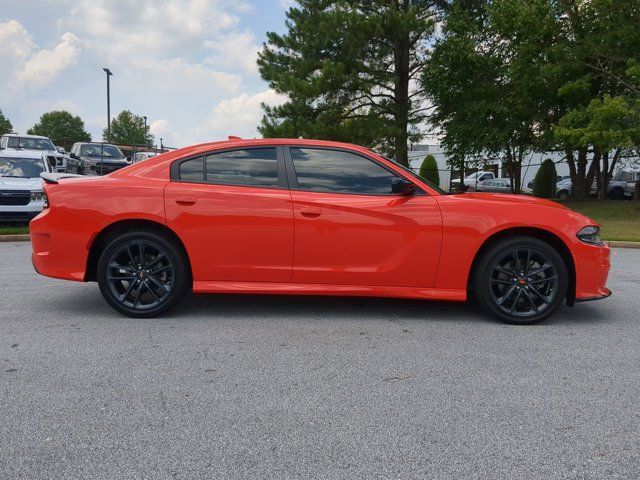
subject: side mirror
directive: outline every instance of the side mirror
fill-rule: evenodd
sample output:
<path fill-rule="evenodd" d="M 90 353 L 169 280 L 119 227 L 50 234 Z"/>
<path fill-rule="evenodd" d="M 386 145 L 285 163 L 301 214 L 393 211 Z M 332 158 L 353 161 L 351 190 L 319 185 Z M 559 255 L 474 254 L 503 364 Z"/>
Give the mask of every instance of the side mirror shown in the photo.
<path fill-rule="evenodd" d="M 74 159 L 79 159 L 78 155 L 77 154 L 72 152 L 71 154 L 70 152 L 70 157 Z"/>
<path fill-rule="evenodd" d="M 65 148 L 60 146 L 56 146 L 55 149 L 56 147 L 57 152 L 62 154 L 66 154 L 66 152 Z"/>
<path fill-rule="evenodd" d="M 399 178 L 393 178 L 392 183 L 391 194 L 406 195 L 413 195 L 415 192 L 415 185 L 411 182 L 407 180 Z"/>

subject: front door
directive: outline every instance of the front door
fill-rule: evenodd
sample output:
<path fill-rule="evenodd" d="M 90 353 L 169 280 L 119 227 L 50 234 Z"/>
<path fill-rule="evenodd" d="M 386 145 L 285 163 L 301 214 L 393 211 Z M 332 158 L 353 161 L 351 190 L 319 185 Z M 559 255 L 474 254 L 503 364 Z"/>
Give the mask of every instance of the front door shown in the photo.
<path fill-rule="evenodd" d="M 413 195 L 399 195 L 391 193 L 392 180 L 399 175 L 370 158 L 351 152 L 333 149 L 291 147 L 287 156 L 287 168 L 295 174 L 290 179 L 295 221 L 295 240 L 292 282 L 349 285 L 432 287 L 435 280 L 442 236 L 442 221 L 437 201 L 424 192 L 418 191 Z"/>
<path fill-rule="evenodd" d="M 165 205 L 168 224 L 181 238 L 189 252 L 195 281 L 234 281 L 291 282 L 294 228 L 292 201 L 287 187 L 281 148 L 266 148 L 246 148 L 217 152 L 182 161 L 172 168 L 172 180 L 165 189 Z"/>

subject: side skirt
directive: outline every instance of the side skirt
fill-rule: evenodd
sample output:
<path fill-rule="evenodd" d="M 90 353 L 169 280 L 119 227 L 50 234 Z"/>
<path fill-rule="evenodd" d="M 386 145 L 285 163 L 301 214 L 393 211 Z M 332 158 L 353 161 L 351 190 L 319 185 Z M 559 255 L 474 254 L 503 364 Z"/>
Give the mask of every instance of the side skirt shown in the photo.
<path fill-rule="evenodd" d="M 448 289 L 439 289 L 415 287 L 367 286 L 347 285 L 281 283 L 253 282 L 207 281 L 194 281 L 193 286 L 194 293 L 225 293 L 258 294 L 307 295 L 350 296 L 358 296 L 408 298 L 464 302 L 467 298 L 466 290 Z"/>

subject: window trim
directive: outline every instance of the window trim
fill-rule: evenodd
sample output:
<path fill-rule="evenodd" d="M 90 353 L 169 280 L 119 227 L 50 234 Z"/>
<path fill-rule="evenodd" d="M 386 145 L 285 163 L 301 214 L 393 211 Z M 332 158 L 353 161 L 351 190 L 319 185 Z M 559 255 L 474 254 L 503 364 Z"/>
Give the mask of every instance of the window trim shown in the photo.
<path fill-rule="evenodd" d="M 289 189 L 287 178 L 284 156 L 283 147 L 279 145 L 266 145 L 264 146 L 257 146 L 235 147 L 220 149 L 216 149 L 192 155 L 191 156 L 175 160 L 170 167 L 170 182 L 192 184 L 252 188 L 271 189 Z M 276 149 L 276 156 L 278 179 L 278 185 L 249 185 L 241 183 L 216 183 L 207 181 L 206 166 L 206 157 L 210 155 L 246 150 L 263 150 L 266 149 Z M 185 162 L 199 158 L 202 158 L 203 168 L 203 181 L 182 180 L 180 177 L 180 165 Z"/>
<path fill-rule="evenodd" d="M 410 181 L 415 187 L 414 195 L 430 195 L 420 185 L 416 184 L 415 180 L 395 170 L 387 165 L 372 157 L 363 153 L 346 148 L 308 145 L 295 145 L 289 144 L 284 147 L 284 156 L 290 190 L 333 195 L 349 195 L 372 196 L 388 196 L 395 197 L 404 196 L 394 193 L 375 193 L 322 191 L 305 189 L 299 186 L 297 175 L 290 150 L 291 148 L 306 149 L 323 150 L 347 153 L 361 157 L 377 165 L 386 170 L 396 177 Z"/>

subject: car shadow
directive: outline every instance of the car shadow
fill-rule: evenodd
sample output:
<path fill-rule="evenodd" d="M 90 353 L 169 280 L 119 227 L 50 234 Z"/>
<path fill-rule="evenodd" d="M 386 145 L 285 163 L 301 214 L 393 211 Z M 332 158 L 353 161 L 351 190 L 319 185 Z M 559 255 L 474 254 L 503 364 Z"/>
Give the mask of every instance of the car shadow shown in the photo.
<path fill-rule="evenodd" d="M 226 294 L 189 294 L 161 318 L 168 320 L 211 320 L 216 318 L 233 319 L 276 318 L 321 320 L 326 319 L 363 319 L 392 321 L 400 324 L 413 321 L 473 323 L 501 323 L 482 312 L 473 303 L 368 297 Z M 127 318 L 115 312 L 105 303 L 97 287 L 70 298 L 66 295 L 59 295 L 42 304 L 42 309 L 85 315 L 89 312 L 102 317 L 112 317 Z M 607 321 L 606 312 L 596 306 L 596 302 L 589 302 L 572 307 L 562 306 L 553 316 L 539 325 L 562 325 L 569 324 L 602 323 Z"/>

